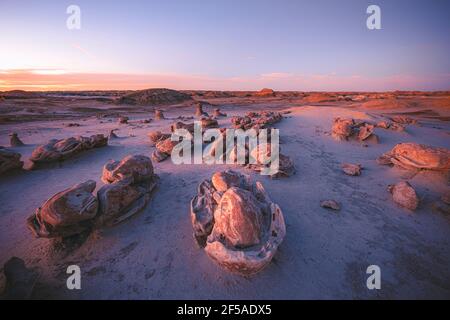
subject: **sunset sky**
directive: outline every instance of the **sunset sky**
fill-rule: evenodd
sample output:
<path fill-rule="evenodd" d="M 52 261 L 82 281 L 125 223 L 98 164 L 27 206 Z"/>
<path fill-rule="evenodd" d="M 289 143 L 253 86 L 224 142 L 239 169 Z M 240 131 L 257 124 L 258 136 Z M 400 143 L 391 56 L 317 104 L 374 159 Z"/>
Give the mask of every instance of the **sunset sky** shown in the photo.
<path fill-rule="evenodd" d="M 302 1 L 298 0 L 222 0 L 94 1 L 0 0 L 0 90 L 24 89 L 33 90 L 140 89 L 154 87 L 167 87 L 176 89 L 253 90 L 268 87 L 278 90 L 413 90 L 450 90 L 450 0 L 397 0 L 393 1 L 329 0 Z M 372 3 L 381 7 L 381 30 L 368 30 L 366 26 L 366 9 Z M 81 30 L 68 30 L 66 8 L 73 3 L 81 8 Z"/>

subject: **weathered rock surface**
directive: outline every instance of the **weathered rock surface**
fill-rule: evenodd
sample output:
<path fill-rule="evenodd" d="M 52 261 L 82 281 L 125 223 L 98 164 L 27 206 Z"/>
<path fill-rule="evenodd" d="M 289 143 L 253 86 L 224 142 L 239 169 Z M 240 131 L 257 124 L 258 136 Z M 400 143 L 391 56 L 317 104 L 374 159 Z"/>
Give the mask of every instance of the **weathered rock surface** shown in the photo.
<path fill-rule="evenodd" d="M 88 180 L 56 194 L 49 199 L 31 216 L 27 220 L 28 226 L 35 236 L 48 238 L 61 237 L 66 237 L 77 234 L 89 229 L 91 226 L 92 219 L 96 216 L 98 208 L 98 203 L 97 199 L 92 193 L 96 186 L 96 181 Z"/>
<path fill-rule="evenodd" d="M 334 210 L 339 211 L 340 209 L 340 205 L 337 201 L 333 200 L 323 200 L 320 205 L 325 208 Z"/>
<path fill-rule="evenodd" d="M 283 117 L 281 113 L 277 112 L 265 111 L 260 112 L 248 112 L 245 116 L 241 117 L 240 116 L 232 117 L 231 121 L 233 128 L 238 129 L 243 129 L 245 130 L 253 128 L 255 129 L 266 128 L 282 120 Z"/>
<path fill-rule="evenodd" d="M 357 176 L 361 175 L 362 166 L 359 164 L 344 163 L 343 165 L 342 163 L 342 168 L 345 174 L 352 176 Z"/>
<path fill-rule="evenodd" d="M 218 108 L 214 109 L 214 111 L 213 116 L 217 118 L 220 117 L 225 117 L 228 115 L 225 113 L 221 112 L 219 108 Z"/>
<path fill-rule="evenodd" d="M 368 122 L 351 119 L 343 119 L 338 117 L 333 120 L 332 129 L 332 137 L 339 141 L 345 141 L 354 138 L 362 142 L 371 142 L 378 143 L 378 136 L 374 133 L 375 125 L 368 123 Z"/>
<path fill-rule="evenodd" d="M 162 110 L 156 109 L 155 112 L 155 120 L 164 120 L 165 118 L 165 117 Z"/>
<path fill-rule="evenodd" d="M 155 88 L 153 89 L 148 89 L 136 91 L 125 95 L 118 99 L 118 103 L 122 104 L 143 105 L 175 104 L 190 100 L 192 99 L 190 95 L 183 92 L 178 91 L 164 88 Z"/>
<path fill-rule="evenodd" d="M 450 170 L 450 150 L 443 148 L 435 147 L 421 144 L 411 143 L 399 143 L 392 150 L 384 154 L 377 159 L 378 163 L 384 165 L 395 165 L 407 169 L 413 169 L 444 170 Z"/>
<path fill-rule="evenodd" d="M 170 134 L 164 134 L 160 131 L 152 131 L 148 133 L 148 137 L 150 138 L 151 142 L 156 144 L 158 142 L 162 140 L 164 140 L 170 137 Z"/>
<path fill-rule="evenodd" d="M 284 238 L 286 230 L 282 213 L 278 205 L 272 202 L 260 182 L 250 183 L 249 178 L 236 172 L 229 170 L 222 172 L 213 175 L 214 183 L 207 179 L 200 184 L 197 195 L 191 200 L 191 219 L 194 230 L 194 235 L 199 245 L 204 248 L 210 258 L 229 271 L 245 275 L 255 274 L 263 269 L 270 261 Z"/>
<path fill-rule="evenodd" d="M 16 132 L 14 132 L 10 134 L 10 146 L 13 147 L 19 147 L 24 145 L 25 144 L 21 141 Z"/>
<path fill-rule="evenodd" d="M 157 184 L 158 178 L 154 173 L 152 162 L 148 157 L 141 155 L 130 155 L 119 161 L 111 161 L 104 166 L 102 176 L 102 182 L 108 183 L 98 190 L 99 212 L 96 221 L 96 225 L 113 225 L 125 220 L 143 209 L 151 198 L 151 195 Z"/>
<path fill-rule="evenodd" d="M 102 147 L 107 145 L 108 139 L 102 134 L 98 134 L 87 137 L 78 136 L 60 140 L 54 139 L 51 140 L 45 145 L 38 146 L 32 153 L 30 160 L 35 164 L 52 162 L 67 159 L 80 152 L 94 148 Z"/>
<path fill-rule="evenodd" d="M 8 172 L 20 169 L 23 167 L 23 162 L 19 159 L 21 159 L 21 154 L 5 149 L 0 149 L 0 175 Z"/>
<path fill-rule="evenodd" d="M 418 207 L 419 203 L 419 199 L 413 187 L 406 181 L 403 181 L 393 185 L 388 186 L 388 191 L 391 192 L 394 202 L 401 206 L 413 211 Z"/>

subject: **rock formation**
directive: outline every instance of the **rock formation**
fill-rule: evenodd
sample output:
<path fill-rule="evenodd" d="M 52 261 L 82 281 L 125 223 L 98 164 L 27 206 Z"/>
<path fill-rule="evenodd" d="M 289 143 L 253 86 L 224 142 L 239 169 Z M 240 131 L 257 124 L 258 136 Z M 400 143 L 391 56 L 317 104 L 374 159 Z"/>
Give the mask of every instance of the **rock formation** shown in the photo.
<path fill-rule="evenodd" d="M 333 200 L 325 200 L 320 203 L 321 207 L 338 211 L 340 210 L 340 205 L 337 201 Z"/>
<path fill-rule="evenodd" d="M 414 188 L 407 182 L 403 181 L 393 185 L 388 185 L 388 191 L 391 192 L 394 202 L 401 206 L 413 211 L 418 207 L 419 203 L 419 199 Z"/>
<path fill-rule="evenodd" d="M 282 120 L 283 117 L 281 113 L 277 112 L 263 111 L 261 112 L 248 112 L 244 117 L 237 116 L 231 118 L 232 127 L 236 129 L 243 129 L 245 130 L 253 128 L 256 129 L 262 128 L 266 128 Z"/>
<path fill-rule="evenodd" d="M 155 110 L 155 120 L 164 120 L 165 118 L 162 110 L 156 109 Z"/>
<path fill-rule="evenodd" d="M 2 294 L 2 299 L 7 300 L 26 300 L 31 298 L 36 282 L 38 278 L 38 274 L 36 270 L 32 269 L 26 267 L 25 262 L 21 259 L 17 257 L 12 257 L 5 263 L 3 269 L 6 280 L 5 288 Z"/>
<path fill-rule="evenodd" d="M 63 160 L 67 159 L 80 152 L 94 148 L 102 147 L 107 145 L 108 140 L 102 133 L 88 137 L 79 136 L 66 139 L 52 139 L 45 145 L 38 146 L 32 153 L 30 160 L 35 164 L 45 163 Z"/>
<path fill-rule="evenodd" d="M 361 171 L 362 167 L 360 164 L 356 164 L 344 163 L 343 165 L 342 163 L 342 168 L 345 174 L 352 176 L 357 176 L 361 175 Z"/>
<path fill-rule="evenodd" d="M 146 105 L 174 104 L 181 103 L 192 99 L 190 95 L 186 93 L 174 90 L 162 88 L 157 88 L 153 89 L 148 89 L 136 91 L 125 95 L 118 99 L 119 104 Z"/>
<path fill-rule="evenodd" d="M 129 118 L 125 116 L 120 116 L 118 122 L 121 124 L 127 124 L 129 119 Z"/>
<path fill-rule="evenodd" d="M 92 221 L 97 214 L 98 208 L 98 199 L 92 194 L 97 184 L 92 180 L 88 180 L 56 194 L 49 199 L 31 216 L 27 220 L 28 226 L 35 236 L 44 238 L 67 237 L 89 230 L 92 225 Z"/>
<path fill-rule="evenodd" d="M 222 117 L 226 117 L 227 115 L 226 113 L 222 113 L 220 110 L 220 108 L 218 108 L 214 109 L 214 111 L 213 116 L 217 118 Z"/>
<path fill-rule="evenodd" d="M 102 181 L 106 183 L 97 193 L 99 202 L 99 212 L 96 218 L 97 225 L 114 225 L 128 218 L 143 209 L 150 199 L 151 195 L 157 184 L 158 178 L 154 173 L 152 163 L 149 157 L 139 155 L 130 155 L 119 161 L 110 161 L 104 166 L 102 176 Z"/>
<path fill-rule="evenodd" d="M 10 146 L 13 147 L 19 147 L 24 145 L 25 144 L 21 141 L 16 132 L 14 132 L 10 134 Z"/>
<path fill-rule="evenodd" d="M 407 169 L 414 169 L 419 170 L 423 169 L 436 170 L 443 170 L 445 171 L 450 170 L 450 150 L 443 148 L 435 147 L 421 144 L 411 143 L 399 143 L 392 150 L 384 154 L 377 159 L 378 163 L 384 165 L 395 165 Z"/>
<path fill-rule="evenodd" d="M 157 184 L 159 178 L 154 173 L 150 158 L 140 155 L 126 156 L 122 161 L 110 161 L 103 167 L 102 180 L 106 184 L 99 189 L 96 196 L 92 194 L 96 186 L 95 181 L 89 180 L 55 194 L 40 207 L 27 220 L 27 225 L 35 236 L 47 238 L 65 238 L 92 230 L 93 228 L 117 224 L 138 212 L 147 204 Z"/>
<path fill-rule="evenodd" d="M 212 181 L 207 179 L 199 185 L 198 194 L 191 200 L 191 219 L 194 230 L 194 236 L 198 243 L 214 261 L 227 270 L 244 275 L 250 275 L 259 272 L 269 263 L 276 252 L 286 233 L 283 215 L 280 208 L 270 199 L 260 182 L 252 183 L 248 177 L 227 169 L 227 171 L 214 174 Z"/>
<path fill-rule="evenodd" d="M 195 107 L 196 105 L 196 109 L 195 116 L 198 117 L 203 117 L 203 116 L 207 117 L 209 116 L 208 113 L 203 111 L 203 106 L 201 102 L 196 102 Z"/>
<path fill-rule="evenodd" d="M 21 169 L 23 166 L 23 162 L 19 159 L 21 159 L 21 154 L 5 149 L 0 149 L 0 175 L 14 170 Z"/>
<path fill-rule="evenodd" d="M 374 133 L 375 125 L 368 123 L 364 121 L 359 121 L 352 119 L 344 119 L 338 117 L 333 120 L 332 129 L 332 137 L 339 141 L 345 141 L 354 138 L 361 142 L 371 142 L 378 143 L 378 136 Z"/>

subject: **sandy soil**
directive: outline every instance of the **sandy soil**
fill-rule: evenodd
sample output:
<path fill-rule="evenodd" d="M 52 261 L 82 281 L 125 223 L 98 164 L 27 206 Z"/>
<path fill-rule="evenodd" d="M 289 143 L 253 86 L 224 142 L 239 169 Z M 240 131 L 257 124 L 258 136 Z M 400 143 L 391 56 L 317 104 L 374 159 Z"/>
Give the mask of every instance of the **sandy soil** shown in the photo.
<path fill-rule="evenodd" d="M 113 228 L 98 230 L 91 234 L 81 246 L 71 251 L 59 250 L 52 240 L 34 239 L 26 227 L 26 218 L 47 199 L 57 192 L 89 179 L 95 180 L 99 189 L 102 166 L 110 159 L 119 160 L 129 154 L 150 155 L 153 149 L 146 134 L 155 128 L 167 131 L 173 120 L 154 121 L 143 125 L 139 120 L 151 118 L 153 109 L 142 109 L 137 113 L 127 113 L 127 109 L 120 109 L 120 114 L 130 116 L 130 124 L 119 125 L 115 116 L 96 117 L 86 113 L 71 115 L 81 127 L 67 127 L 62 123 L 75 122 L 49 116 L 43 121 L 7 123 L 0 126 L 0 145 L 8 146 L 8 132 L 16 131 L 27 146 L 10 149 L 21 153 L 25 161 L 34 148 L 50 139 L 109 132 L 116 128 L 119 139 L 111 141 L 108 147 L 90 150 L 62 163 L 37 170 L 12 173 L 0 178 L 0 266 L 12 256 L 22 257 L 29 266 L 38 268 L 41 275 L 33 298 L 134 299 L 295 299 L 450 298 L 450 217 L 432 210 L 431 206 L 449 187 L 449 176 L 428 172 L 414 175 L 399 169 L 378 165 L 374 160 L 399 142 L 415 142 L 450 148 L 449 106 L 419 105 L 409 109 L 403 106 L 386 109 L 355 103 L 336 102 L 318 105 L 301 104 L 295 99 L 269 99 L 239 103 L 239 99 L 211 99 L 229 116 L 244 113 L 249 110 L 280 109 L 293 111 L 275 127 L 280 128 L 282 152 L 293 158 L 298 173 L 290 178 L 275 180 L 254 174 L 239 167 L 232 167 L 248 173 L 263 183 L 271 197 L 282 208 L 287 226 L 287 235 L 271 264 L 258 275 L 248 278 L 228 273 L 216 265 L 194 242 L 189 213 L 189 204 L 200 182 L 225 166 L 190 165 L 176 166 L 169 160 L 153 164 L 162 181 L 151 202 L 141 213 Z M 409 113 L 420 121 L 420 125 L 409 125 L 406 132 L 375 129 L 381 143 L 365 147 L 355 142 L 336 142 L 330 135 L 332 119 L 337 116 L 364 119 L 381 119 L 384 114 Z M 407 179 L 416 189 L 422 201 L 418 210 L 412 213 L 397 206 L 386 189 L 386 185 Z M 82 289 L 77 291 L 66 290 L 66 267 L 71 264 L 80 265 L 82 272 Z M 366 267 L 373 264 L 380 265 L 382 274 L 382 290 L 368 290 L 366 286 Z M 340 168 L 342 162 L 360 163 L 365 167 L 360 177 L 345 176 Z M 165 108 L 165 116 L 193 115 L 194 107 L 182 106 Z M 335 199 L 342 204 L 341 212 L 333 212 L 320 207 L 320 200 Z M 219 120 L 220 126 L 229 126 L 230 117 Z"/>

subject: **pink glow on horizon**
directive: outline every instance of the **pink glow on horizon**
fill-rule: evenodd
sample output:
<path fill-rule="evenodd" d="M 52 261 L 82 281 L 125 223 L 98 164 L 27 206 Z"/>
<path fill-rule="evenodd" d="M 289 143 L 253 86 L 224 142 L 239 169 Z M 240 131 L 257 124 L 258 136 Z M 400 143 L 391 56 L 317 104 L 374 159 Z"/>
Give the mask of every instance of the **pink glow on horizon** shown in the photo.
<path fill-rule="evenodd" d="M 4 91 L 17 89 L 34 91 L 45 90 L 136 90 L 157 87 L 164 87 L 181 90 L 258 90 L 264 87 L 269 87 L 276 90 L 311 91 L 379 91 L 402 90 L 434 90 L 443 82 L 450 83 L 450 74 L 434 75 L 426 78 L 410 75 L 393 75 L 386 77 L 368 77 L 357 75 L 340 76 L 334 73 L 329 74 L 299 75 L 289 73 L 275 72 L 252 76 L 223 78 L 204 75 L 167 74 L 131 74 L 109 73 L 75 73 L 67 72 L 61 69 L 14 69 L 9 70 L 0 70 L 0 90 Z M 440 88 L 448 91 L 450 88 Z"/>

